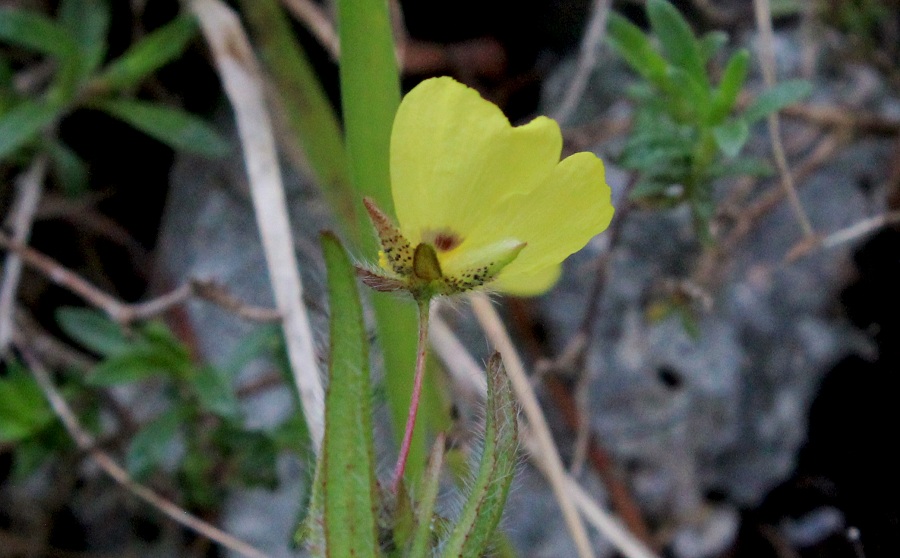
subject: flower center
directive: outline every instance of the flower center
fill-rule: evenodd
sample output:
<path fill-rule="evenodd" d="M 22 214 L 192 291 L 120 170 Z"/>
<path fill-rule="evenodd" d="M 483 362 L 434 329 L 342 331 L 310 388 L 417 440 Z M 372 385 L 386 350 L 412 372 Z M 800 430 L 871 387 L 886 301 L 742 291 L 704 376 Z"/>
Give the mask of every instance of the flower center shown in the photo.
<path fill-rule="evenodd" d="M 452 230 L 444 228 L 432 231 L 425 231 L 423 235 L 423 241 L 430 243 L 436 250 L 443 252 L 449 251 L 459 246 L 462 242 L 462 238 Z"/>

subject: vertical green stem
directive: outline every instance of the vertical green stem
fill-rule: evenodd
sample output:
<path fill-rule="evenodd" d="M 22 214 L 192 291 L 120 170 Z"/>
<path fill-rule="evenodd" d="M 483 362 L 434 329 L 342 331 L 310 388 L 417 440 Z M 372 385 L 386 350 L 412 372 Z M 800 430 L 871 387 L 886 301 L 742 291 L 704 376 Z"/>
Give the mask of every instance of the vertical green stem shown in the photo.
<path fill-rule="evenodd" d="M 411 446 L 422 389 L 427 351 L 430 298 L 418 301 L 418 342 L 413 389 L 411 397 L 409 411 L 402 443 L 394 471 L 392 485 L 392 491 L 396 493 L 402 480 Z"/>

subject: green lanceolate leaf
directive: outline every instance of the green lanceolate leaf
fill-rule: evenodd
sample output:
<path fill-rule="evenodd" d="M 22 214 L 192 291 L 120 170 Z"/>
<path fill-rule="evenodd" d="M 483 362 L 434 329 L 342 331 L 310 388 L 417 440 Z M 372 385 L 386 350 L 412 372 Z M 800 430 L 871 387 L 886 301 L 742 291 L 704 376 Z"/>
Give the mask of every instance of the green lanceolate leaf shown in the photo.
<path fill-rule="evenodd" d="M 137 381 L 159 375 L 174 379 L 185 379 L 190 377 L 194 369 L 189 350 L 163 325 L 158 323 L 149 323 L 144 325 L 136 338 L 128 342 L 124 348 L 114 353 L 94 368 L 88 378 L 89 383 L 100 386 L 115 385 Z"/>
<path fill-rule="evenodd" d="M 363 197 L 371 197 L 387 214 L 394 214 L 389 173 L 389 147 L 393 121 L 400 99 L 400 85 L 391 32 L 388 4 L 385 0 L 338 0 L 337 5 L 341 49 L 340 76 L 345 142 L 349 158 L 350 174 L 357 196 L 353 203 L 362 204 Z M 379 343 L 384 356 L 386 393 L 395 431 L 399 438 L 402 434 L 407 415 L 416 355 L 417 321 L 415 307 L 388 294 L 376 293 L 371 297 L 377 320 Z M 434 422 L 427 409 L 422 409 L 422 423 L 413 436 L 406 470 L 407 478 L 413 481 L 418 478 L 424 466 L 426 448 L 424 434 Z M 362 234 L 361 252 L 374 258 L 378 248 L 375 235 Z M 366 212 L 358 205 L 359 231 L 370 231 Z M 433 381 L 426 377 L 426 384 Z"/>
<path fill-rule="evenodd" d="M 109 0 L 64 0 L 60 6 L 58 16 L 60 23 L 71 33 L 81 53 L 82 63 L 80 68 L 81 76 L 86 76 L 93 72 L 102 63 L 107 47 L 106 39 L 111 17 Z"/>
<path fill-rule="evenodd" d="M 335 236 L 327 233 L 321 237 L 328 277 L 328 289 L 330 304 L 330 351 L 329 382 L 326 396 L 324 441 L 321 452 L 323 493 L 324 529 L 328 556 L 365 558 L 378 556 L 378 539 L 376 525 L 376 493 L 372 422 L 371 417 L 371 394 L 368 359 L 368 342 L 357 287 L 355 271 L 348 256 Z"/>
<path fill-rule="evenodd" d="M 177 150 L 193 153 L 209 157 L 219 157 L 228 153 L 230 148 L 227 142 L 205 122 L 197 116 L 166 106 L 154 103 L 132 100 L 110 100 L 95 101 L 93 106 L 122 120 L 139 130 Z"/>
<path fill-rule="evenodd" d="M 350 180 L 347 157 L 340 125 L 326 94 L 301 46 L 295 38 L 289 20 L 277 0 L 241 0 L 242 9 L 256 39 L 255 45 L 260 49 L 263 61 L 273 78 L 278 90 L 287 121 L 306 157 L 311 168 L 336 214 L 341 220 L 341 226 L 350 236 L 355 244 L 359 244 L 360 229 L 356 214 L 356 199 Z"/>
<path fill-rule="evenodd" d="M 61 107 L 71 99 L 75 93 L 83 62 L 82 57 L 75 39 L 67 29 L 39 13 L 16 9 L 0 8 L 0 40 L 56 57 L 60 64 L 46 98 L 47 103 L 55 107 Z"/>
<path fill-rule="evenodd" d="M 703 35 L 703 36 L 700 40 L 700 46 L 701 56 L 704 64 L 708 63 L 728 42 L 728 34 L 721 31 L 712 31 Z"/>
<path fill-rule="evenodd" d="M 665 0 L 648 0 L 647 7 L 647 12 L 653 32 L 659 39 L 665 53 L 673 64 L 685 70 L 699 83 L 709 87 L 705 65 L 699 42 L 693 32 L 689 24 L 675 7 Z"/>
<path fill-rule="evenodd" d="M 210 366 L 198 368 L 190 377 L 189 380 L 202 407 L 206 410 L 218 416 L 225 418 L 237 418 L 240 414 L 239 403 L 231 382 L 231 378 L 223 371 Z"/>
<path fill-rule="evenodd" d="M 636 26 L 624 17 L 612 11 L 609 15 L 607 33 L 610 44 L 625 60 L 639 74 L 659 87 L 666 82 L 666 74 L 667 64 L 665 60 L 653 47 L 648 37 Z"/>
<path fill-rule="evenodd" d="M 41 431 L 55 420 L 55 416 L 43 394 L 41 389 L 28 371 L 13 363 L 9 368 L 8 374 L 0 379 L 0 442 L 18 442 L 26 439 Z"/>
<path fill-rule="evenodd" d="M 88 186 L 88 168 L 86 162 L 82 159 L 64 143 L 57 141 L 52 141 L 46 147 L 51 160 L 53 174 L 56 180 L 67 194 L 74 195 L 85 193 Z"/>
<path fill-rule="evenodd" d="M 433 545 L 434 537 L 433 531 L 434 513 L 440 482 L 440 476 L 443 463 L 443 457 L 445 449 L 445 440 L 443 436 L 439 436 L 433 446 L 427 467 L 422 477 L 418 497 L 418 506 L 415 519 L 415 529 L 407 558 L 427 558 Z"/>
<path fill-rule="evenodd" d="M 515 469 L 517 441 L 517 414 L 511 387 L 499 355 L 495 353 L 488 362 L 488 393 L 486 413 L 484 446 L 478 470 L 471 482 L 471 490 L 453 529 L 441 552 L 443 558 L 474 558 L 481 555 L 488 543 L 501 517 Z"/>
<path fill-rule="evenodd" d="M 71 33 L 63 27 L 40 13 L 10 8 L 0 8 L 0 40 L 43 53 L 57 56 L 61 58 L 73 58 L 78 56 L 78 47 Z"/>
<path fill-rule="evenodd" d="M 172 21 L 148 34 L 130 48 L 121 56 L 109 64 L 98 78 L 96 82 L 99 86 L 117 90 L 133 87 L 153 72 L 180 56 L 197 32 L 197 26 L 193 17 L 185 15 L 177 17 Z"/>
<path fill-rule="evenodd" d="M 714 124 L 719 122 L 731 112 L 735 104 L 746 79 L 750 57 L 749 52 L 745 49 L 741 49 L 733 54 L 728 61 L 724 70 L 718 87 L 714 94 L 711 110 L 709 116 L 709 122 Z"/>
<path fill-rule="evenodd" d="M 171 444 L 178 433 L 181 422 L 181 415 L 176 407 L 165 412 L 143 426 L 131 440 L 126 455 L 126 465 L 130 473 L 138 479 L 143 479 L 154 469 L 158 466 L 169 453 Z"/>
<path fill-rule="evenodd" d="M 714 139 L 716 144 L 723 154 L 730 158 L 736 157 L 745 144 L 749 136 L 749 128 L 746 122 L 742 119 L 738 118 L 723 123 L 712 129 Z"/>
<path fill-rule="evenodd" d="M 806 80 L 789 80 L 780 83 L 759 95 L 756 99 L 746 110 L 743 116 L 746 121 L 751 124 L 803 99 L 811 93 L 813 86 Z"/>
<path fill-rule="evenodd" d="M 0 117 L 0 161 L 30 142 L 36 140 L 43 129 L 52 124 L 62 111 L 54 104 L 39 100 L 26 99 L 22 101 Z"/>
<path fill-rule="evenodd" d="M 128 347 L 130 342 L 118 325 L 102 313 L 98 311 L 84 308 L 65 307 L 56 311 L 56 320 L 63 332 L 89 350 L 103 356 L 110 356 L 124 352 Z"/>

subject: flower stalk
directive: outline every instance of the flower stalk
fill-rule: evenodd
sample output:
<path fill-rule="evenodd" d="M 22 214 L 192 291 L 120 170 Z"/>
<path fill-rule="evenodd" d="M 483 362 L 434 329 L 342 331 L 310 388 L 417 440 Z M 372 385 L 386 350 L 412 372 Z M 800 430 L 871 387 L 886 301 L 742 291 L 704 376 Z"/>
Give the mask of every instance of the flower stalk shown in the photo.
<path fill-rule="evenodd" d="M 411 396 L 409 412 L 398 458 L 394 471 L 391 488 L 393 493 L 397 493 L 404 474 L 413 436 L 422 389 L 426 361 L 429 318 L 431 297 L 426 297 L 417 301 L 418 305 L 418 339 L 413 390 Z"/>

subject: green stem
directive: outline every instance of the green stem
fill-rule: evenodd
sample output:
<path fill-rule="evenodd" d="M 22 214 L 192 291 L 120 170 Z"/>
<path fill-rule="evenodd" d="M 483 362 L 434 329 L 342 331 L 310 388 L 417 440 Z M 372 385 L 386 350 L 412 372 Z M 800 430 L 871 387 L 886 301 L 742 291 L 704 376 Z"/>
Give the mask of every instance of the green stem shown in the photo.
<path fill-rule="evenodd" d="M 427 344 L 430 302 L 430 296 L 418 301 L 418 343 L 413 390 L 410 402 L 410 407 L 400 451 L 393 475 L 392 490 L 396 494 L 404 474 L 413 436 L 419 403 L 421 396 L 427 351 Z"/>

